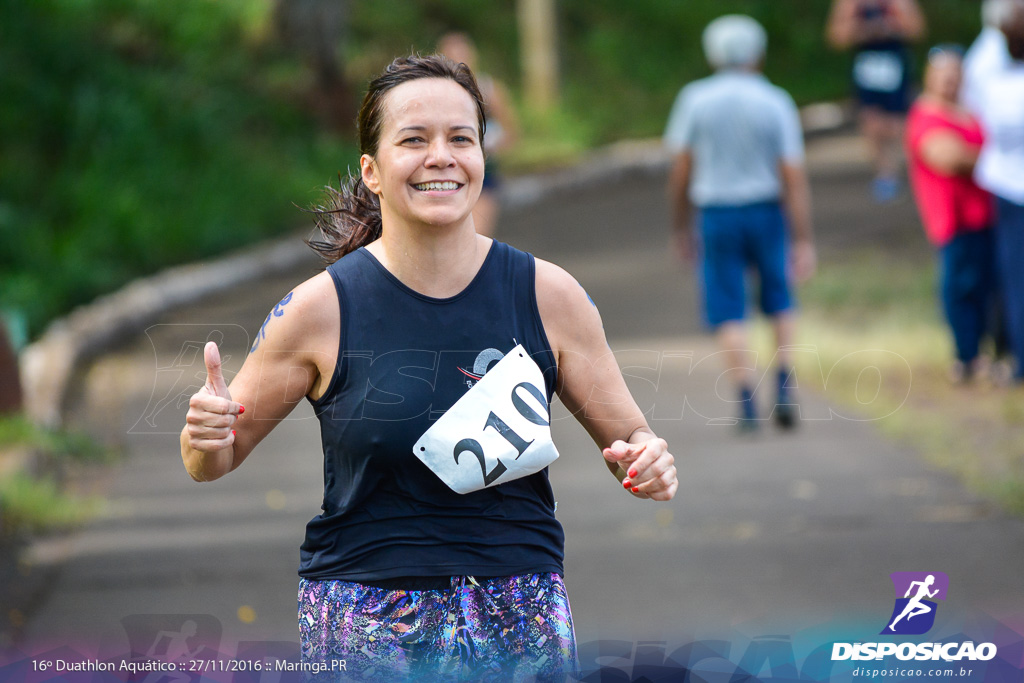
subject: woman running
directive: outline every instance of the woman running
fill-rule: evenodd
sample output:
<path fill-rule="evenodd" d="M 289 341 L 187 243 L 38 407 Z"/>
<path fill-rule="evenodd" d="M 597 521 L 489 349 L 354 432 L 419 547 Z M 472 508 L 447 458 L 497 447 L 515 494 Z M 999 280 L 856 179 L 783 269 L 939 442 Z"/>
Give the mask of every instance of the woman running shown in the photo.
<path fill-rule="evenodd" d="M 555 391 L 602 449 L 606 465 L 631 496 L 668 501 L 678 488 L 673 458 L 632 399 L 605 340 L 600 315 L 578 283 L 559 267 L 476 233 L 471 215 L 483 182 L 484 101 L 469 68 L 440 56 L 398 58 L 370 85 L 359 114 L 360 174 L 330 196 L 319 217 L 324 239 L 312 245 L 331 262 L 326 271 L 297 286 L 273 310 L 230 388 L 223 382 L 217 345 L 206 345 L 207 384 L 191 400 L 180 444 L 185 468 L 196 481 L 214 480 L 235 469 L 304 396 L 319 417 L 324 455 L 324 511 L 308 523 L 301 554 L 299 596 L 300 641 L 305 664 L 328 671 L 344 662 L 347 677 L 372 680 L 493 679 L 559 680 L 577 668 L 572 620 L 562 576 L 563 536 L 545 466 L 558 455 L 550 439 L 548 406 Z"/>

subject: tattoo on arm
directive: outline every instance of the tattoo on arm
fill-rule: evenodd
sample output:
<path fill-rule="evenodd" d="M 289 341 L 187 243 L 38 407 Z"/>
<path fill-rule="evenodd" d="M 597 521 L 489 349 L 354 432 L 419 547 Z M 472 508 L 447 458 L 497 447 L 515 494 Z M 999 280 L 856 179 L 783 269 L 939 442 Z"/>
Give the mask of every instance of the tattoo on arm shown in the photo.
<path fill-rule="evenodd" d="M 580 285 L 592 306 L 597 309 L 596 303 L 586 290 Z M 601 321 L 602 325 L 603 330 L 603 318 Z M 599 310 L 598 315 L 600 316 Z"/>
<path fill-rule="evenodd" d="M 266 338 L 266 329 L 271 320 L 275 317 L 281 317 L 284 313 L 283 308 L 292 300 L 293 292 L 290 292 L 274 307 L 263 323 L 249 352 L 251 354 L 257 349 L 261 341 Z"/>

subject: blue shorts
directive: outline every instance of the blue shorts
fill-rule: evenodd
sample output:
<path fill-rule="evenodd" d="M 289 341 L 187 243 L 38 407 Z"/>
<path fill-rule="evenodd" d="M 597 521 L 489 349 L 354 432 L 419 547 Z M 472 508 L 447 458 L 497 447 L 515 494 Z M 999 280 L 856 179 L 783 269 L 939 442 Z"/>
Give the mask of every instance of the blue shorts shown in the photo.
<path fill-rule="evenodd" d="M 787 278 L 787 225 L 780 206 L 776 201 L 731 207 L 719 206 L 701 208 L 700 221 L 703 253 L 701 275 L 706 322 L 713 328 L 725 322 L 743 320 L 746 316 L 746 276 L 749 269 L 757 272 L 760 286 L 760 309 L 767 315 L 773 315 L 791 308 L 792 304 Z"/>

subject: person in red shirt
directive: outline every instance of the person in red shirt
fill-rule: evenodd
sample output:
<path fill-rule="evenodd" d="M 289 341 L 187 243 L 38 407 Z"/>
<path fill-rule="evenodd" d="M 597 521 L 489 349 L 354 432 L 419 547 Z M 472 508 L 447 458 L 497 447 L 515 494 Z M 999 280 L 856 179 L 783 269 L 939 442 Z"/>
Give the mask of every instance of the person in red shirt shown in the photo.
<path fill-rule="evenodd" d="M 953 379 L 959 382 L 969 379 L 978 369 L 979 347 L 990 311 L 994 285 L 995 261 L 992 227 L 994 219 L 993 201 L 990 195 L 975 184 L 971 175 L 983 142 L 983 132 L 978 122 L 957 102 L 962 73 L 962 49 L 956 46 L 938 46 L 930 51 L 924 78 L 923 92 L 913 105 L 908 115 L 906 141 L 911 186 L 928 240 L 938 248 L 942 303 L 954 338 L 957 359 L 953 369 Z"/>

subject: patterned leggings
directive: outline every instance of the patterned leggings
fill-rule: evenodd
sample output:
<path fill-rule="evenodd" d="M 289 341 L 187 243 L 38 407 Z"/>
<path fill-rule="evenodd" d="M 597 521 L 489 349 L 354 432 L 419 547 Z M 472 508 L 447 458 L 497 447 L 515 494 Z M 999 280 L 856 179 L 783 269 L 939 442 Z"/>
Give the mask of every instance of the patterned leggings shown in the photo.
<path fill-rule="evenodd" d="M 562 681 L 577 668 L 575 641 L 569 603 L 562 578 L 553 573 L 491 578 L 480 582 L 469 576 L 452 577 L 450 589 L 420 591 L 388 590 L 345 581 L 299 579 L 298 608 L 302 660 L 311 681 Z"/>

